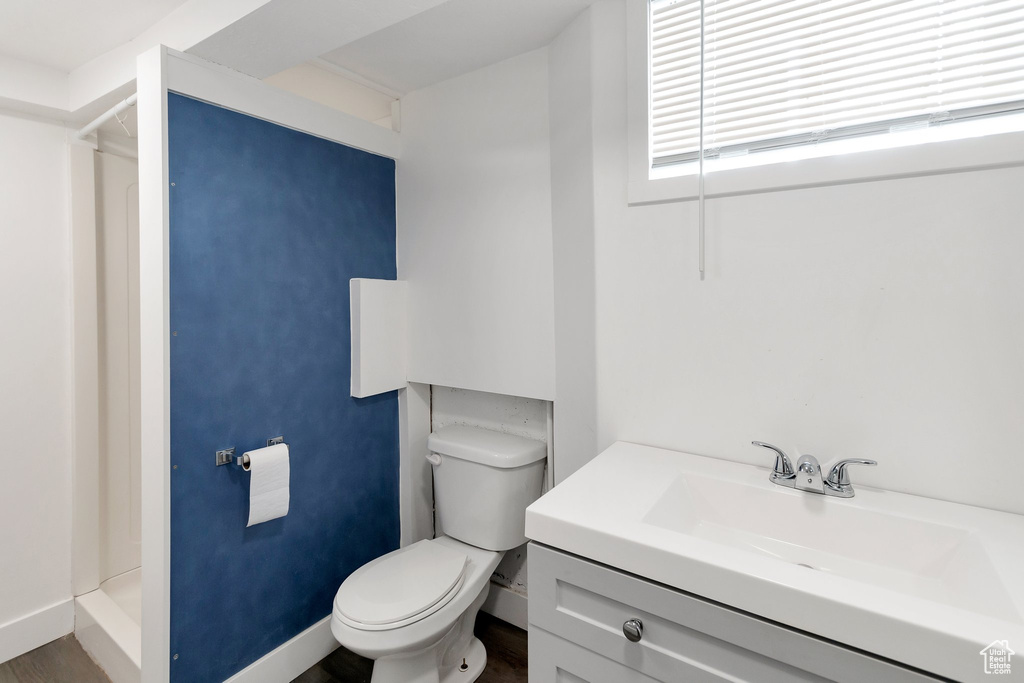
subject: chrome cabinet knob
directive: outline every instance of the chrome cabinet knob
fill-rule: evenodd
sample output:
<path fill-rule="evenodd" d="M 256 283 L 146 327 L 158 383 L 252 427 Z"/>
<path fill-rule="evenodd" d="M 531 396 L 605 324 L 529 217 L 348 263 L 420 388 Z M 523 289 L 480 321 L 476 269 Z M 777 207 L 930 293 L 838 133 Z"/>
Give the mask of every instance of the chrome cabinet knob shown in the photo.
<path fill-rule="evenodd" d="M 630 642 L 638 642 L 641 640 L 643 633 L 643 625 L 641 619 L 633 618 L 624 622 L 622 629 L 625 636 Z"/>

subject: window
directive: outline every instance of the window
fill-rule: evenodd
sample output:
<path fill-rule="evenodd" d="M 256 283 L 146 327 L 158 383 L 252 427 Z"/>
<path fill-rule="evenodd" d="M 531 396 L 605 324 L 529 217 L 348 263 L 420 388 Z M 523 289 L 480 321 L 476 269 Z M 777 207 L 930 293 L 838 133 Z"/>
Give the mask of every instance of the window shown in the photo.
<path fill-rule="evenodd" d="M 1024 0 L 704 0 L 704 158 L 718 159 L 850 139 L 893 135 L 1024 111 Z M 649 161 L 652 168 L 680 167 L 699 156 L 701 0 L 651 0 L 649 7 L 650 130 Z"/>

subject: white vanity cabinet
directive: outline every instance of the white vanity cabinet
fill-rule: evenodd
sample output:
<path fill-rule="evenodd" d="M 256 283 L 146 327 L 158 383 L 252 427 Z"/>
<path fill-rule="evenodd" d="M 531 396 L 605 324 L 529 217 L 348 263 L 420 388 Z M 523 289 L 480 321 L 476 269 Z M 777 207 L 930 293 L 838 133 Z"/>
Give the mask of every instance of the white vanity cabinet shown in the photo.
<path fill-rule="evenodd" d="M 941 680 L 881 658 L 813 636 L 645 579 L 536 543 L 529 544 L 529 679 L 531 683 L 623 683 L 733 681 L 768 683 L 796 681 L 913 682 Z M 624 636 L 623 625 L 629 619 L 639 619 L 644 629 L 639 641 L 633 643 Z"/>

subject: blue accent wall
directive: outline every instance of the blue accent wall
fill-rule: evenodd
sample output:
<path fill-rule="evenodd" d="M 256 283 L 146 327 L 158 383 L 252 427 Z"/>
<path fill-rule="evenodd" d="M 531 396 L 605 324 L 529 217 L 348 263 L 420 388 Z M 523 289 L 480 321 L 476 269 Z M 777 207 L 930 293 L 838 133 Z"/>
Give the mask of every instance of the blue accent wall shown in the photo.
<path fill-rule="evenodd" d="M 341 582 L 360 565 L 398 547 L 399 540 L 398 406 L 396 392 L 365 399 L 350 398 L 349 278 L 396 278 L 395 169 L 393 161 L 171 93 L 169 97 L 170 244 L 171 572 L 171 681 L 194 683 L 222 681 L 331 613 L 333 598 Z M 240 454 L 282 434 L 291 449 L 291 507 L 288 516 L 246 529 L 250 475 L 234 465 L 215 467 L 215 450 L 234 446 Z"/>

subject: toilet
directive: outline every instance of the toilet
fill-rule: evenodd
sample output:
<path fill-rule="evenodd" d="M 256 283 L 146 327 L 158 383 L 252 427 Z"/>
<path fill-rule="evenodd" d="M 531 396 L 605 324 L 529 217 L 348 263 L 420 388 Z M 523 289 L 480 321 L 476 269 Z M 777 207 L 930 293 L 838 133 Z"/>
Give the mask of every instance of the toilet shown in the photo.
<path fill-rule="evenodd" d="M 406 546 L 370 562 L 353 572 L 339 588 L 334 603 L 331 625 L 336 640 L 350 651 L 375 660 L 371 683 L 442 683 L 475 681 L 484 668 L 487 656 L 483 645 L 473 634 L 476 616 L 488 593 L 491 575 L 506 551 L 525 543 L 525 509 L 540 496 L 546 453 L 544 442 L 476 427 L 454 425 L 435 430 L 428 438 L 428 459 L 432 465 L 436 514 L 445 535 Z"/>

